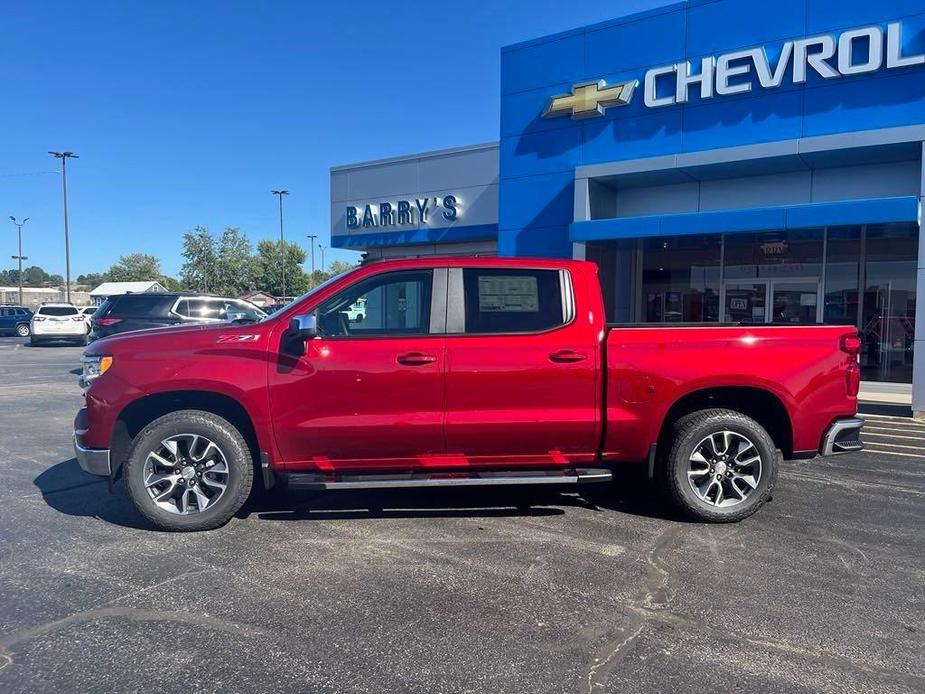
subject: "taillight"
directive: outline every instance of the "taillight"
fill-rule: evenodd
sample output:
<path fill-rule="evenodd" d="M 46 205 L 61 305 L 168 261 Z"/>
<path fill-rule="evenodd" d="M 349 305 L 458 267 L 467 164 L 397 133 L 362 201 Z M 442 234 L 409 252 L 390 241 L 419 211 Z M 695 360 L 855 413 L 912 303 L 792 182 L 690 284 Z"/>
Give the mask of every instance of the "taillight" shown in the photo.
<path fill-rule="evenodd" d="M 38 315 L 34 315 L 33 318 L 34 321 L 39 322 L 46 320 L 47 319 L 43 316 Z"/>
<path fill-rule="evenodd" d="M 840 344 L 840 349 L 845 352 L 854 357 L 858 355 L 860 351 L 862 343 L 861 342 L 861 338 L 856 334 L 853 335 L 849 334 L 841 337 Z"/>
<path fill-rule="evenodd" d="M 94 326 L 99 327 L 106 327 L 114 325 L 122 321 L 122 319 L 116 318 L 99 318 L 97 319 L 93 319 Z"/>
<path fill-rule="evenodd" d="M 84 319 L 82 316 L 78 315 L 76 316 L 72 316 L 72 320 L 75 321 L 83 321 Z"/>

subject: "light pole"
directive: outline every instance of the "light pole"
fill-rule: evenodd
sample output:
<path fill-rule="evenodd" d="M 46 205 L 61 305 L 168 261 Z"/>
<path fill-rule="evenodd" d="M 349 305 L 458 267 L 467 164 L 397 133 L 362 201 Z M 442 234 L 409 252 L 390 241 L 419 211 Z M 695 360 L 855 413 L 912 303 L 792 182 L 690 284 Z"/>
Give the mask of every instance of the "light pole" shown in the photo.
<path fill-rule="evenodd" d="M 48 151 L 52 156 L 61 160 L 62 168 L 63 197 L 64 209 L 65 255 L 66 253 L 66 302 L 70 304 L 70 264 L 69 241 L 68 211 L 67 196 L 66 161 L 69 158 L 80 158 L 71 151 L 58 152 L 54 151 Z"/>
<path fill-rule="evenodd" d="M 318 235 L 312 234 L 308 234 L 307 237 L 311 243 L 309 243 L 311 254 L 311 262 L 312 276 L 314 276 L 315 270 L 314 242 Z"/>
<path fill-rule="evenodd" d="M 284 256 L 283 214 L 282 197 L 289 194 L 289 190 L 272 190 L 271 193 L 277 196 L 279 200 L 279 213 L 280 235 L 279 243 L 280 253 L 280 266 L 281 280 L 282 296 L 285 297 L 286 293 L 285 261 Z"/>
<path fill-rule="evenodd" d="M 324 256 L 325 246 L 321 244 L 318 244 L 321 254 L 321 268 L 322 272 L 324 271 L 325 267 Z"/>
<path fill-rule="evenodd" d="M 13 215 L 9 217 L 13 224 L 17 226 L 18 232 L 18 244 L 19 254 L 11 257 L 18 260 L 18 279 L 19 301 L 21 307 L 23 304 L 23 296 L 22 261 L 28 258 L 22 255 L 22 228 L 29 219 L 30 218 L 25 218 L 18 222 Z"/>

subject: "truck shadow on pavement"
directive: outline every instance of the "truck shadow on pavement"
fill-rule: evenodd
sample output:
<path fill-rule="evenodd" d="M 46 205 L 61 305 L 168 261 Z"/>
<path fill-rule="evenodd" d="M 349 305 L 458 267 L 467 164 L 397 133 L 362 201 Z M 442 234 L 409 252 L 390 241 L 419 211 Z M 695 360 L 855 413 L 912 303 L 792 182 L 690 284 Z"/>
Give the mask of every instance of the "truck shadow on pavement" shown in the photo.
<path fill-rule="evenodd" d="M 614 511 L 666 520 L 682 520 L 661 502 L 654 485 L 647 479 L 644 468 L 628 468 L 615 473 L 613 483 L 563 487 L 540 486 L 478 487 L 300 492 L 294 491 L 255 495 L 240 511 L 238 517 L 256 516 L 262 520 L 281 521 L 342 520 L 351 519 L 520 517 L 564 515 L 570 507 L 598 511 Z"/>
<path fill-rule="evenodd" d="M 75 457 L 49 467 L 32 481 L 40 491 L 46 504 L 57 511 L 72 516 L 95 517 L 116 525 L 138 529 L 152 529 L 153 527 L 138 514 L 123 489 L 117 487 L 112 494 L 108 492 L 106 480 L 86 473 L 80 468 Z"/>
<path fill-rule="evenodd" d="M 561 487 L 486 487 L 313 492 L 297 491 L 264 493 L 258 490 L 235 516 L 239 518 L 255 518 L 265 521 L 295 521 L 415 518 L 472 518 L 553 516 L 566 514 L 568 508 L 616 512 L 668 520 L 680 520 L 661 500 L 642 469 L 628 468 L 616 472 L 613 483 Z M 123 527 L 148 530 L 155 529 L 138 514 L 129 499 L 120 480 L 112 493 L 108 493 L 106 481 L 85 473 L 73 457 L 49 468 L 32 480 L 48 506 L 65 515 L 96 518 Z"/>

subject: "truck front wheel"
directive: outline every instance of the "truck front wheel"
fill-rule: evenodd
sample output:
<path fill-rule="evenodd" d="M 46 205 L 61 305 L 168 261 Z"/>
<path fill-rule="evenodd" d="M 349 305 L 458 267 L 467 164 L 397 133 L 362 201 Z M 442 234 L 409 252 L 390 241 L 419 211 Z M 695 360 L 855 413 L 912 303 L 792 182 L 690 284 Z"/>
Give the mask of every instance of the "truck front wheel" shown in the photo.
<path fill-rule="evenodd" d="M 685 515 L 697 520 L 711 522 L 735 522 L 750 516 L 769 499 L 775 483 L 781 455 L 765 429 L 754 420 L 738 412 L 724 409 L 710 409 L 692 413 L 678 420 L 672 428 L 668 452 L 663 461 L 662 469 L 669 494 L 676 505 Z"/>
<path fill-rule="evenodd" d="M 156 526 L 169 531 L 196 531 L 213 529 L 226 523 L 241 507 L 249 496 L 253 478 L 253 464 L 249 449 L 240 432 L 225 419 L 209 412 L 194 410 L 183 410 L 167 414 L 153 421 L 135 437 L 124 471 L 129 496 L 139 512 Z"/>

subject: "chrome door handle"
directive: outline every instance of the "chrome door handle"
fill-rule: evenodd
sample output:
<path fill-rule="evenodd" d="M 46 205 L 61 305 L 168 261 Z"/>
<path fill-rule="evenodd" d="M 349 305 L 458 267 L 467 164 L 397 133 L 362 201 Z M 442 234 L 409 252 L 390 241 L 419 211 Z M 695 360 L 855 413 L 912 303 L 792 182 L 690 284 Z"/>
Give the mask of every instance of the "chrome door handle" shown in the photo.
<path fill-rule="evenodd" d="M 433 363 L 437 360 L 435 356 L 418 352 L 411 352 L 397 356 L 397 363 L 410 366 L 420 366 Z"/>
<path fill-rule="evenodd" d="M 553 353 L 549 355 L 549 360 L 554 363 L 574 363 L 586 360 L 587 359 L 587 355 L 573 350 L 565 349 Z"/>

